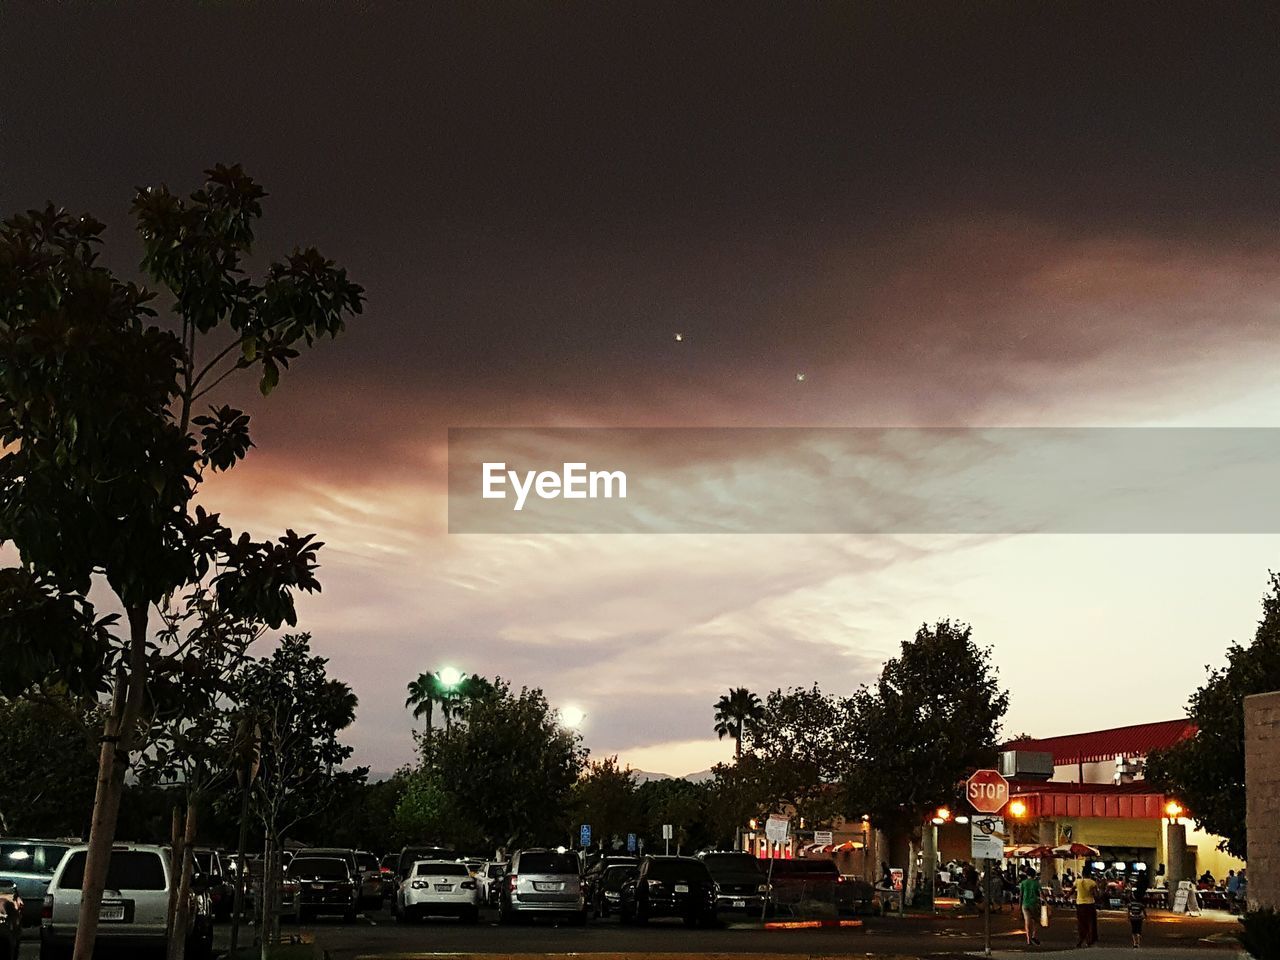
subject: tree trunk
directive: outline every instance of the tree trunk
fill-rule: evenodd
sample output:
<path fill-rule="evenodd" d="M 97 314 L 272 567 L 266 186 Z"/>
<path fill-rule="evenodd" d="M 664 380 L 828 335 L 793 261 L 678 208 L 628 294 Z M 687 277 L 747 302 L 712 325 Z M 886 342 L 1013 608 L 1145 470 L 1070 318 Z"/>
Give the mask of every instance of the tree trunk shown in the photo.
<path fill-rule="evenodd" d="M 180 808 L 175 805 L 172 810 L 170 845 L 170 874 L 175 880 L 179 877 L 183 862 L 182 855 L 183 828 Z M 175 881 L 170 886 L 166 918 L 166 940 L 170 942 L 175 924 L 175 920 L 178 898 L 178 885 Z"/>
<path fill-rule="evenodd" d="M 191 881 L 193 870 L 193 847 L 196 835 L 196 807 L 188 796 L 185 827 L 179 846 L 180 852 L 175 851 L 178 864 L 178 881 L 174 897 L 175 906 L 173 910 L 167 954 L 168 960 L 185 960 L 186 933 L 190 925 Z"/>
<path fill-rule="evenodd" d="M 129 607 L 130 641 L 127 666 L 117 677 L 111 705 L 104 727 L 99 759 L 99 769 L 83 879 L 76 938 L 71 960 L 91 960 L 96 939 L 101 904 L 129 758 L 144 697 L 147 678 L 146 650 L 148 605 Z"/>

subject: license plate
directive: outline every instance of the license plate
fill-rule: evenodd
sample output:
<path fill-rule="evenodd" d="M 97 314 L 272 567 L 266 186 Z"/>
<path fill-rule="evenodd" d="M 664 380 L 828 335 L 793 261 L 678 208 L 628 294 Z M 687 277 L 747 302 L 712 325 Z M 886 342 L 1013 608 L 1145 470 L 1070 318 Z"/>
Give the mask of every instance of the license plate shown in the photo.
<path fill-rule="evenodd" d="M 732 905 L 736 908 L 746 908 L 746 900 L 735 900 Z"/>
<path fill-rule="evenodd" d="M 452 890 L 452 884 L 444 884 L 438 883 L 434 885 L 436 891 L 441 892 L 448 892 Z"/>
<path fill-rule="evenodd" d="M 100 905 L 99 921 L 123 921 L 125 918 L 125 906 L 121 903 L 104 903 Z"/>
<path fill-rule="evenodd" d="M 676 884 L 674 887 L 674 891 L 677 893 L 688 893 L 689 889 L 688 885 L 680 884 Z"/>
<path fill-rule="evenodd" d="M 318 891 L 324 890 L 324 884 L 311 884 L 310 889 Z"/>
<path fill-rule="evenodd" d="M 563 883 L 548 882 L 544 883 L 540 882 L 535 882 L 534 886 L 537 891 L 548 892 L 563 890 Z"/>

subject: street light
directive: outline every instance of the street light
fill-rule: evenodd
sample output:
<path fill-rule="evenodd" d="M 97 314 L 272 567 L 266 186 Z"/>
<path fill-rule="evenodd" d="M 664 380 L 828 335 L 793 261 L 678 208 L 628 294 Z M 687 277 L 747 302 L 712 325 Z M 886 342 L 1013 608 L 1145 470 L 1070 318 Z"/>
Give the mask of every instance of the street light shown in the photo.
<path fill-rule="evenodd" d="M 932 823 L 936 825 L 940 825 L 944 824 L 950 820 L 952 816 L 951 811 L 944 806 L 937 809 L 932 819 Z"/>
<path fill-rule="evenodd" d="M 1025 816 L 1027 812 L 1027 806 L 1025 802 L 1021 800 L 1015 799 L 1008 804 L 1008 809 L 1011 816 L 1019 819 Z"/>
<path fill-rule="evenodd" d="M 560 708 L 559 715 L 560 722 L 563 726 L 570 729 L 577 729 L 585 720 L 585 712 L 579 707 L 571 705 Z"/>
<path fill-rule="evenodd" d="M 442 686 L 447 689 L 451 689 L 457 686 L 464 678 L 463 672 L 452 666 L 446 666 L 438 671 L 437 676 Z"/>
<path fill-rule="evenodd" d="M 1186 812 L 1181 804 L 1174 800 L 1170 800 L 1166 804 L 1164 809 L 1166 816 L 1171 823 L 1176 822 Z"/>

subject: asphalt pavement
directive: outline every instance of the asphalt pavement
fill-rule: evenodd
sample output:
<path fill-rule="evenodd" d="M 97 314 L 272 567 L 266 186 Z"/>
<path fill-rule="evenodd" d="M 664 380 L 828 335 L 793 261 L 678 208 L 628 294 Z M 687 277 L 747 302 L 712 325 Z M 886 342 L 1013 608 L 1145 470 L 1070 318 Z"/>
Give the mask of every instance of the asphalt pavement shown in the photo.
<path fill-rule="evenodd" d="M 477 925 L 445 919 L 398 925 L 386 910 L 365 913 L 355 924 L 324 920 L 288 930 L 303 933 L 334 960 L 391 957 L 404 958 L 434 954 L 595 954 L 605 956 L 653 953 L 740 955 L 787 954 L 810 956 L 861 955 L 912 957 L 962 957 L 983 951 L 982 919 L 954 914 L 869 918 L 859 928 L 767 930 L 744 918 L 713 929 L 687 929 L 678 921 L 652 921 L 642 927 L 623 926 L 615 919 L 595 920 L 583 927 L 545 922 L 500 926 L 494 913 L 488 911 Z M 1092 960 L 1143 957 L 1147 960 L 1187 960 L 1194 956 L 1228 959 L 1239 953 L 1232 940 L 1239 923 L 1225 914 L 1190 917 L 1154 913 L 1149 916 L 1142 952 L 1130 948 L 1127 919 L 1120 912 L 1100 914 L 1100 945 L 1085 951 L 1076 951 L 1074 922 L 1070 914 L 1059 914 L 1043 934 L 1041 947 L 1026 948 L 1016 916 L 1009 912 L 992 916 L 994 956 L 1005 958 L 1032 953 L 1062 952 L 1064 960 L 1079 953 Z"/>

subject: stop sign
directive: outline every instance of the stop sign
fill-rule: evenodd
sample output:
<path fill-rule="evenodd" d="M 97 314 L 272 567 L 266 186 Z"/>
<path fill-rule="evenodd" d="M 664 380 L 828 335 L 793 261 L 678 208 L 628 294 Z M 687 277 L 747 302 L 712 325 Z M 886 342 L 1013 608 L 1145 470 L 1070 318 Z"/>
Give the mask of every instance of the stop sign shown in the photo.
<path fill-rule="evenodd" d="M 1009 783 L 997 770 L 986 769 L 977 771 L 971 775 L 966 784 L 966 796 L 975 810 L 982 813 L 993 814 L 999 812 L 1009 799 Z"/>

